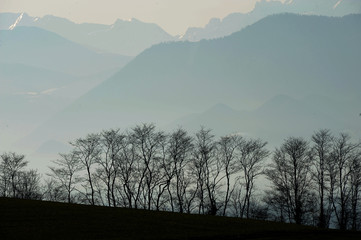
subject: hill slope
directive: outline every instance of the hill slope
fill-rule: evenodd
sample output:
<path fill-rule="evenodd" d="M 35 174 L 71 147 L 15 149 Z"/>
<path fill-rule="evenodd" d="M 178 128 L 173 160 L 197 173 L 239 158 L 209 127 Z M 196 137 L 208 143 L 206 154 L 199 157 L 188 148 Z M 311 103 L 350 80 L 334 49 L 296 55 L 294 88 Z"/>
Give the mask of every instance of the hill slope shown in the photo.
<path fill-rule="evenodd" d="M 2 238 L 7 239 L 130 239 L 134 240 L 139 239 L 228 239 L 232 240 L 241 239 L 354 239 L 360 237 L 360 233 L 332 231 L 323 231 L 308 227 L 289 224 L 285 224 L 252 220 L 243 220 L 236 218 L 216 217 L 201 215 L 193 215 L 117 208 L 97 207 L 36 201 L 0 198 L 0 230 Z"/>

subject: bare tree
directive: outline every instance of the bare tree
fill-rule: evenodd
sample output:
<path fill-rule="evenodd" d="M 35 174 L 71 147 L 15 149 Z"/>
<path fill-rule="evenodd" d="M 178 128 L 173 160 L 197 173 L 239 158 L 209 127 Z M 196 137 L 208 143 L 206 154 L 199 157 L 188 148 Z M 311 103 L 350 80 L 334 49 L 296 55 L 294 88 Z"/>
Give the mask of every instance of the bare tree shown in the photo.
<path fill-rule="evenodd" d="M 137 208 L 137 197 L 142 188 L 142 182 L 137 180 L 140 178 L 139 172 L 143 172 L 143 166 L 140 161 L 140 157 L 137 153 L 135 144 L 131 133 L 128 133 L 125 140 L 121 142 L 121 152 L 119 153 L 119 157 L 117 161 L 116 166 L 119 172 L 119 178 L 122 185 L 118 190 L 119 192 L 123 192 L 123 200 L 124 206 L 131 208 L 133 207 Z"/>
<path fill-rule="evenodd" d="M 169 190 L 169 189 L 170 185 L 175 173 L 174 172 L 174 167 L 172 163 L 170 157 L 169 159 L 166 152 L 167 150 L 167 146 L 166 138 L 160 145 L 160 152 L 159 156 L 158 169 L 155 170 L 155 174 L 156 178 L 155 183 L 155 192 L 156 192 L 155 196 L 156 196 L 154 201 L 155 203 L 155 209 L 158 211 L 162 209 L 167 209 L 165 206 L 167 202 L 172 202 L 172 195 L 168 190 L 168 196 L 164 194 L 167 189 Z"/>
<path fill-rule="evenodd" d="M 17 183 L 18 181 L 17 188 L 17 197 L 20 198 L 25 199 L 42 200 L 42 193 L 40 187 L 40 174 L 35 170 L 29 170 L 27 171 L 20 172 L 20 173 L 17 177 Z"/>
<path fill-rule="evenodd" d="M 222 178 L 220 174 L 222 170 L 222 163 L 219 158 L 215 158 L 216 152 L 216 144 L 214 140 L 214 135 L 211 134 L 211 130 L 203 127 L 196 133 L 195 143 L 195 147 L 193 153 L 193 163 L 194 169 L 197 179 L 197 184 L 199 203 L 198 212 L 203 214 L 207 213 L 215 216 L 219 209 L 219 207 L 217 204 L 217 190 L 219 189 Z M 207 212 L 204 211 L 207 207 Z M 206 200 L 208 201 L 206 205 Z"/>
<path fill-rule="evenodd" d="M 337 183 L 338 185 L 338 179 L 337 181 L 338 175 L 338 168 L 334 160 L 333 153 L 331 153 L 330 158 L 330 160 L 326 162 L 326 171 L 327 177 L 329 181 L 328 188 L 328 204 L 333 207 L 332 208 L 331 219 L 332 217 L 332 213 L 334 213 L 336 205 L 335 202 L 338 196 L 337 194 L 338 192 Z"/>
<path fill-rule="evenodd" d="M 0 185 L 1 195 L 3 197 L 9 197 L 11 193 L 11 178 L 9 174 L 8 170 L 1 157 L 0 170 L 0 175 L 1 181 Z"/>
<path fill-rule="evenodd" d="M 77 159 L 81 162 L 85 169 L 87 174 L 87 182 L 90 187 L 90 201 L 91 205 L 95 205 L 95 190 L 93 182 L 93 171 L 92 173 L 93 166 L 98 160 L 100 156 L 101 151 L 100 144 L 100 138 L 98 134 L 90 134 L 84 138 L 80 138 L 75 140 L 75 141 L 70 143 L 74 148 L 74 154 Z"/>
<path fill-rule="evenodd" d="M 67 154 L 59 154 L 60 158 L 54 161 L 55 166 L 50 166 L 51 173 L 49 175 L 58 182 L 60 187 L 64 189 L 67 194 L 67 202 L 70 203 L 72 202 L 72 192 L 75 190 L 76 186 L 81 180 L 79 173 L 82 169 L 82 165 L 77 157 L 74 152 Z"/>
<path fill-rule="evenodd" d="M 332 192 L 333 190 L 332 198 L 332 202 L 334 210 L 338 225 L 341 230 L 346 230 L 349 222 L 350 215 L 350 211 L 351 189 L 350 183 L 352 172 L 351 164 L 355 153 L 359 145 L 351 143 L 349 135 L 342 133 L 333 141 L 333 150 L 331 154 L 331 164 L 335 166 L 332 173 L 330 173 L 334 175 L 331 177 L 333 181 Z"/>
<path fill-rule="evenodd" d="M 283 222 L 290 221 L 291 217 L 289 214 L 288 201 L 287 196 L 284 194 L 280 194 L 280 193 L 273 190 L 267 190 L 264 197 L 264 201 L 269 208 L 270 210 L 270 219 L 274 221 Z"/>
<path fill-rule="evenodd" d="M 99 174 L 100 179 L 105 183 L 106 187 L 106 194 L 108 206 L 116 207 L 116 200 L 115 191 L 116 179 L 118 176 L 118 168 L 117 164 L 119 160 L 121 150 L 122 150 L 123 141 L 125 141 L 126 135 L 120 134 L 118 130 L 110 129 L 112 130 L 104 131 L 101 134 L 100 145 L 102 149 L 102 157 L 98 158 L 98 163 L 101 168 Z"/>
<path fill-rule="evenodd" d="M 351 158 L 350 164 L 350 168 L 351 174 L 350 172 L 351 202 L 351 230 L 355 230 L 354 231 L 359 229 L 360 219 L 359 212 L 360 208 L 359 203 L 360 203 L 361 181 L 361 151 L 360 146 L 361 148 L 361 143 L 357 144 L 357 148 L 353 154 Z"/>
<path fill-rule="evenodd" d="M 53 177 L 49 177 L 51 178 L 45 179 L 45 180 L 42 187 L 42 192 L 43 192 L 42 196 L 44 200 L 58 202 L 66 202 L 67 200 L 67 195 L 63 188 L 59 184 Z"/>
<path fill-rule="evenodd" d="M 330 197 L 327 196 L 328 188 L 328 184 L 330 180 L 327 174 L 327 165 L 330 161 L 330 156 L 332 149 L 332 144 L 333 138 L 329 130 L 323 129 L 314 133 L 312 137 L 313 145 L 312 150 L 313 162 L 314 170 L 313 177 L 316 183 L 319 201 L 319 207 L 318 226 L 321 228 L 328 228 L 332 210 L 332 204 L 327 204 L 326 200 Z"/>
<path fill-rule="evenodd" d="M 133 129 L 131 137 L 137 153 L 138 153 L 141 160 L 142 168 L 139 178 L 138 188 L 135 200 L 135 204 L 136 208 L 140 197 L 142 195 L 145 208 L 150 210 L 152 206 L 153 197 L 154 189 L 158 185 L 160 178 L 157 171 L 159 168 L 159 163 L 161 162 L 163 151 L 163 147 L 166 139 L 166 135 L 162 132 L 158 132 L 153 124 L 148 125 L 144 124 L 141 126 L 137 126 Z"/>
<path fill-rule="evenodd" d="M 273 162 L 270 166 L 270 168 L 266 170 L 266 175 L 273 185 L 274 197 L 279 200 L 283 200 L 287 208 L 287 213 L 289 221 L 293 221 L 298 224 L 305 223 L 306 215 L 309 211 L 309 203 L 312 202 L 312 184 L 310 171 L 311 165 L 311 156 L 310 158 L 308 143 L 301 138 L 296 138 L 293 137 L 286 139 L 281 148 L 275 150 L 273 157 Z"/>
<path fill-rule="evenodd" d="M 19 155 L 14 152 L 10 152 L 8 153 L 4 153 L 0 156 L 1 158 L 1 162 L 0 167 L 2 171 L 3 189 L 3 196 L 7 197 L 8 196 L 16 197 L 18 185 L 17 178 L 24 170 L 25 167 L 27 166 L 28 162 L 24 160 L 25 156 L 23 155 Z"/>
<path fill-rule="evenodd" d="M 254 187 L 254 183 L 256 178 L 263 173 L 263 163 L 266 158 L 269 154 L 268 150 L 265 149 L 267 142 L 264 142 L 259 139 L 255 140 L 251 140 L 243 141 L 238 147 L 240 153 L 238 157 L 239 168 L 243 173 L 243 182 L 245 187 L 245 191 L 244 198 L 241 210 L 241 217 L 247 216 L 245 218 L 250 218 L 250 214 L 251 198 L 253 193 Z"/>
<path fill-rule="evenodd" d="M 186 131 L 182 129 L 178 129 L 170 135 L 168 143 L 167 153 L 169 160 L 170 165 L 167 169 L 167 174 L 169 183 L 174 178 L 174 183 L 176 199 L 178 211 L 181 213 L 183 213 L 186 207 L 187 201 L 187 192 L 190 185 L 189 179 L 186 179 L 191 177 L 187 172 L 187 164 L 189 164 L 191 152 L 193 149 L 192 138 L 188 135 Z M 168 192 L 170 196 L 170 201 L 172 212 L 174 209 L 173 198 L 171 190 L 169 184 L 168 187 Z"/>
<path fill-rule="evenodd" d="M 217 142 L 218 156 L 223 163 L 224 167 L 224 171 L 226 179 L 226 193 L 224 199 L 223 214 L 221 215 L 226 216 L 227 210 L 228 205 L 231 197 L 231 176 L 237 171 L 236 166 L 236 162 L 235 162 L 237 154 L 237 149 L 241 144 L 243 140 L 241 136 L 235 135 L 231 135 L 229 136 L 221 137 L 221 139 Z"/>
<path fill-rule="evenodd" d="M 346 133 L 334 139 L 329 130 L 319 130 L 312 135 L 312 147 L 302 138 L 290 137 L 274 152 L 271 165 L 264 171 L 264 162 L 270 152 L 266 150 L 266 143 L 261 140 L 248 140 L 236 135 L 226 136 L 216 141 L 210 129 L 201 128 L 192 139 L 184 129 L 178 129 L 169 135 L 157 130 L 153 124 L 142 124 L 124 133 L 112 129 L 96 134 L 91 134 L 71 142 L 73 149 L 69 154 L 61 154 L 50 168 L 52 178 L 40 190 L 40 174 L 34 170 L 26 171 L 27 162 L 22 155 L 14 153 L 5 153 L 0 156 L 0 190 L 2 196 L 57 201 L 99 204 L 116 207 L 120 206 L 159 210 L 167 210 L 191 213 L 222 215 L 234 214 L 240 217 L 263 219 L 269 219 L 270 212 L 275 220 L 293 222 L 300 224 L 310 223 L 325 228 L 329 226 L 330 219 L 335 219 L 340 229 L 360 229 L 361 159 L 361 143 L 354 144 Z M 263 199 L 266 205 L 260 204 L 255 182 L 258 176 L 264 173 L 271 182 L 271 191 L 265 191 L 266 195 Z"/>
<path fill-rule="evenodd" d="M 253 196 L 252 199 L 253 199 L 250 204 L 251 205 L 249 209 L 250 209 L 249 218 L 253 219 L 262 220 L 264 221 L 269 219 L 269 206 L 260 198 Z"/>

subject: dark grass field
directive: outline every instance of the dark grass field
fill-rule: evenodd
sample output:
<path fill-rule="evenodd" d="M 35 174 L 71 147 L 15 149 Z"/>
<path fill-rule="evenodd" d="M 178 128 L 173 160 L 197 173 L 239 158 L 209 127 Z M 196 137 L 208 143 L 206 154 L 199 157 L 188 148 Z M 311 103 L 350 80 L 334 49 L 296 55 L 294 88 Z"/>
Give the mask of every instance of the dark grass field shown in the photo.
<path fill-rule="evenodd" d="M 269 222 L 232 218 L 182 214 L 118 208 L 98 207 L 70 204 L 24 200 L 0 198 L 0 239 L 192 239 L 197 240 L 204 239 L 224 239 L 228 240 L 245 239 L 305 239 L 309 240 L 316 239 L 361 239 L 361 234 L 353 232 L 344 232 L 333 230 L 321 230 L 309 227 Z"/>

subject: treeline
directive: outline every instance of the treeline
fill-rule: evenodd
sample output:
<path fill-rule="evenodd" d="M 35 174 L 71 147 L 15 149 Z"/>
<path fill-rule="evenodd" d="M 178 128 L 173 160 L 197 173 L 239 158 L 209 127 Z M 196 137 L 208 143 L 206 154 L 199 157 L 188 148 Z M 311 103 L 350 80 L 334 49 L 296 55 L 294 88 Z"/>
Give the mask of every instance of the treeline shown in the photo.
<path fill-rule="evenodd" d="M 334 135 L 328 130 L 320 130 L 314 133 L 309 140 L 297 137 L 286 138 L 280 147 L 271 152 L 267 148 L 267 143 L 260 139 L 251 139 L 236 135 L 232 135 L 216 138 L 210 129 L 201 128 L 193 137 L 181 128 L 169 134 L 158 130 L 151 124 L 143 124 L 125 132 L 113 129 L 91 134 L 71 142 L 72 150 L 68 153 L 59 154 L 59 158 L 53 161 L 46 178 L 42 179 L 36 170 L 26 170 L 27 162 L 23 156 L 15 153 L 5 153 L 1 155 L 0 173 L 1 177 L 0 190 L 2 196 L 107 206 L 171 211 L 183 213 L 191 213 L 230 216 L 278 221 L 319 226 L 323 228 L 334 227 L 357 230 L 361 228 L 361 143 L 354 143 L 347 134 Z"/>

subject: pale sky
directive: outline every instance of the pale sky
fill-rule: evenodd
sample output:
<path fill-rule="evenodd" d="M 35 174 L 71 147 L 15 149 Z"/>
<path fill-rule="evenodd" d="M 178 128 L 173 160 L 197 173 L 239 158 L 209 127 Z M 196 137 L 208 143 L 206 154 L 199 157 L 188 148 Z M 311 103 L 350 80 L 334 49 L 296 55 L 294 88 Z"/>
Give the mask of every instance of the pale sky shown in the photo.
<path fill-rule="evenodd" d="M 78 23 L 87 22 L 108 24 L 112 24 L 117 18 L 122 19 L 136 18 L 142 21 L 155 23 L 161 26 L 165 30 L 172 35 L 183 34 L 187 28 L 195 26 L 202 27 L 207 24 L 212 17 L 223 18 L 229 14 L 235 12 L 248 12 L 252 10 L 256 2 L 261 0 L 1 0 L 0 7 L 0 12 L 25 12 L 32 16 L 41 17 L 48 14 L 66 18 Z"/>

